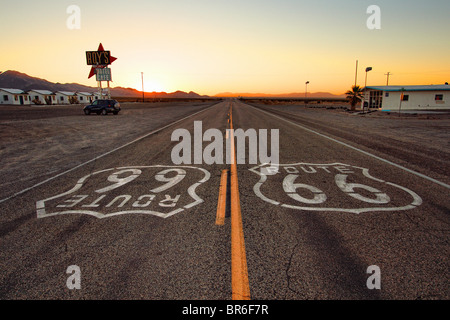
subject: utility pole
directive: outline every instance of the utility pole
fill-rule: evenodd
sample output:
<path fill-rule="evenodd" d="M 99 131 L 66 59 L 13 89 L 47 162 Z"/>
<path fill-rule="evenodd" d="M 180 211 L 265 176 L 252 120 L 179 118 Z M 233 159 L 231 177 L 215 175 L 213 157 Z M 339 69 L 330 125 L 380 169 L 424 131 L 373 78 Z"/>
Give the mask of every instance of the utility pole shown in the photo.
<path fill-rule="evenodd" d="M 143 76 L 143 72 L 141 72 L 142 84 L 142 102 L 144 102 L 144 85 Z"/>
<path fill-rule="evenodd" d="M 389 79 L 390 75 L 393 75 L 389 72 L 386 74 L 385 74 L 387 77 L 387 85 L 386 83 L 387 87 L 389 84 Z"/>
<path fill-rule="evenodd" d="M 358 65 L 358 60 L 356 60 L 356 64 L 355 79 L 355 88 L 357 84 L 357 79 Z"/>

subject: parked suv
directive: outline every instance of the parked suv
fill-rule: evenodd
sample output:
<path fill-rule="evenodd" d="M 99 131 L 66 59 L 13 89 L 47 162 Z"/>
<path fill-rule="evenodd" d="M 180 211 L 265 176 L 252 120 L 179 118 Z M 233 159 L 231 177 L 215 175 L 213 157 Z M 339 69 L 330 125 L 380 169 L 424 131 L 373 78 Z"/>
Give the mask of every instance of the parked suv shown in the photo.
<path fill-rule="evenodd" d="M 99 100 L 95 100 L 92 104 L 85 106 L 83 110 L 86 115 L 88 115 L 91 113 L 95 113 L 105 115 L 107 115 L 107 113 L 112 113 L 115 115 L 117 115 L 121 109 L 120 106 L 119 102 L 113 99 L 101 99 Z"/>

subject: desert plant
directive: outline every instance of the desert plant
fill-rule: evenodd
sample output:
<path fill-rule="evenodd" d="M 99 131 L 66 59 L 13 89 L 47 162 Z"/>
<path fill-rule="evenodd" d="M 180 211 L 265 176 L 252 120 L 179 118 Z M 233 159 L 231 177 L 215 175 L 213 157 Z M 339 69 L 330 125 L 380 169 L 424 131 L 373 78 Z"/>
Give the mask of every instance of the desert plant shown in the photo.
<path fill-rule="evenodd" d="M 79 102 L 77 97 L 75 96 L 70 96 L 69 99 L 69 103 L 72 104 L 78 104 Z"/>
<path fill-rule="evenodd" d="M 345 94 L 348 96 L 346 97 L 350 104 L 352 112 L 353 111 L 354 111 L 357 104 L 362 101 L 364 89 L 357 85 L 353 86 L 352 85 L 352 89 L 347 91 Z"/>
<path fill-rule="evenodd" d="M 36 98 L 31 101 L 36 105 L 42 105 L 43 103 L 39 100 L 41 99 Z"/>

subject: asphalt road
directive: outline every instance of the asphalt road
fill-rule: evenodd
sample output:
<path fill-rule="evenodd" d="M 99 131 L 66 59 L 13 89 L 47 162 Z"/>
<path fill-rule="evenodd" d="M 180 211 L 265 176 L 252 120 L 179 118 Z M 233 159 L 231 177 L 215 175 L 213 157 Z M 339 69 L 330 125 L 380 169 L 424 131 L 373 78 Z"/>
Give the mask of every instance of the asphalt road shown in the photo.
<path fill-rule="evenodd" d="M 60 161 L 71 165 L 57 164 L 55 171 L 11 184 L 12 192 L 4 191 L 0 204 L 1 218 L 0 258 L 1 264 L 0 299 L 129 299 L 168 300 L 227 300 L 232 298 L 230 199 L 224 225 L 215 224 L 222 170 L 231 168 L 228 163 L 196 163 L 174 164 L 172 154 L 179 142 L 170 140 L 175 129 L 186 129 L 191 139 L 192 161 L 195 156 L 195 144 L 199 138 L 194 131 L 194 121 L 201 121 L 201 130 L 218 129 L 223 135 L 223 153 L 231 108 L 233 129 L 255 129 L 259 142 L 267 128 L 269 140 L 279 130 L 279 168 L 257 162 L 237 165 L 242 223 L 251 300 L 356 299 L 449 299 L 449 177 L 447 152 L 439 160 L 439 168 L 432 162 L 434 155 L 424 151 L 420 161 L 406 148 L 377 148 L 375 134 L 371 144 L 358 140 L 349 130 L 344 137 L 336 133 L 336 127 L 322 118 L 319 122 L 231 100 L 216 103 L 204 104 L 193 109 L 175 108 L 150 126 L 142 126 L 145 110 L 133 118 L 125 114 L 105 119 L 135 130 L 112 143 L 91 142 L 96 153 L 85 152 L 88 141 L 61 155 Z M 23 176 L 32 159 L 2 174 L 11 182 L 15 172 Z M 77 121 L 100 122 L 101 116 L 81 117 Z M 66 273 L 69 266 L 78 266 L 79 273 Z M 81 284 L 80 289 L 69 289 L 70 284 Z M 212 142 L 203 141 L 203 151 Z M 267 148 L 274 151 L 275 142 Z"/>

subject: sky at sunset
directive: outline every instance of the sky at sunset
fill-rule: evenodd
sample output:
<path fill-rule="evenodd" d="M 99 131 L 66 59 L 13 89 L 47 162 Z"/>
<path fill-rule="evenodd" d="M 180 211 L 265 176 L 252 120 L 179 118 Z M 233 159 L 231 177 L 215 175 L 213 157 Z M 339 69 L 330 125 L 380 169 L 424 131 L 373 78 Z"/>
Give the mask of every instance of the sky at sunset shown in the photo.
<path fill-rule="evenodd" d="M 388 82 L 392 85 L 441 84 L 450 81 L 450 1 L 446 0 L 388 0 L 318 0 L 314 1 L 294 0 L 170 0 L 86 1 L 82 0 L 40 1 L 15 0 L 2 2 L 0 25 L 0 71 L 15 70 L 54 82 L 74 82 L 96 87 L 95 77 L 88 79 L 90 67 L 86 65 L 85 51 L 96 51 L 100 42 L 117 60 L 111 65 L 113 80 L 112 86 L 132 87 L 141 90 L 141 72 L 144 73 L 144 91 L 194 91 L 200 94 L 212 95 L 223 92 L 279 93 L 305 92 L 305 82 L 309 80 L 308 91 L 342 94 L 354 84 L 356 59 L 359 61 L 358 84 L 364 86 L 365 68 L 369 66 L 374 69 L 368 73 L 367 85 L 386 85 L 386 72 L 392 73 Z M 371 30 L 365 25 L 370 15 L 366 11 L 370 5 L 377 5 L 381 10 L 381 30 Z M 71 15 L 65 11 L 71 4 L 80 7 L 80 29 L 69 29 L 65 23 Z"/>

